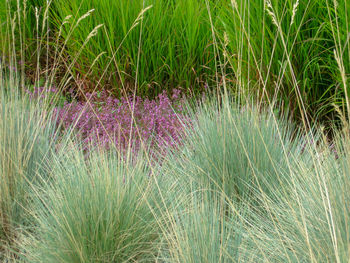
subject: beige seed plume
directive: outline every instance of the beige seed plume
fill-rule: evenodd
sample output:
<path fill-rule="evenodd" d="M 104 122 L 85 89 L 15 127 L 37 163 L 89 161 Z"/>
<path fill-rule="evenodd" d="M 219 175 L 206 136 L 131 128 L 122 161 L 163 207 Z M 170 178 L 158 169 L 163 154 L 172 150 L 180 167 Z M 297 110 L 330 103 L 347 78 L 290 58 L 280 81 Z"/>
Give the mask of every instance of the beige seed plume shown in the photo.
<path fill-rule="evenodd" d="M 295 17 L 299 3 L 299 0 L 297 0 L 293 6 L 292 15 L 290 26 L 291 25 L 295 22 L 294 21 Z"/>
<path fill-rule="evenodd" d="M 84 19 L 89 16 L 93 13 L 95 9 L 92 9 L 90 10 L 79 18 L 77 21 L 76 25 L 77 25 Z"/>
<path fill-rule="evenodd" d="M 100 24 L 98 25 L 91 31 L 86 40 L 87 41 L 91 38 L 95 36 L 97 33 L 99 28 L 100 28 L 105 24 Z"/>
<path fill-rule="evenodd" d="M 270 0 L 266 0 L 264 1 L 265 5 L 265 9 L 267 13 L 268 13 L 271 18 L 273 23 L 278 27 L 277 19 L 273 10 L 273 7 Z"/>
<path fill-rule="evenodd" d="M 141 20 L 143 20 L 145 12 L 146 13 L 151 7 L 152 9 L 152 5 L 151 5 L 147 7 L 141 10 L 141 11 L 138 15 L 134 22 L 129 31 L 131 30 L 138 25 Z"/>
<path fill-rule="evenodd" d="M 225 30 L 224 35 L 224 46 L 227 47 L 230 41 L 229 42 L 229 38 L 227 33 Z"/>
<path fill-rule="evenodd" d="M 236 0 L 231 0 L 231 3 L 235 10 L 238 10 L 238 6 Z"/>
<path fill-rule="evenodd" d="M 62 33 L 63 27 L 66 23 L 69 23 L 69 21 L 72 17 L 72 15 L 69 15 L 65 17 L 61 25 L 60 26 L 59 31 L 58 38 L 60 37 Z"/>

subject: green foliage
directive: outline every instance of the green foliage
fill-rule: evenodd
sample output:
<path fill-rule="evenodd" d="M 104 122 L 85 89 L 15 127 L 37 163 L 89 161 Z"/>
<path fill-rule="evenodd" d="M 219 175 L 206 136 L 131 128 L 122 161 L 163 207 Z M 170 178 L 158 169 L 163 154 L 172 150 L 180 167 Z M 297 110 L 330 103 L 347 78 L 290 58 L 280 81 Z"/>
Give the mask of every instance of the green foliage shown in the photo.
<path fill-rule="evenodd" d="M 233 2 L 232 8 L 223 9 L 220 15 L 223 31 L 220 39 L 227 44 L 222 45 L 228 54 L 228 63 L 232 66 L 238 81 L 239 88 L 246 94 L 256 94 L 260 89 L 259 95 L 269 99 L 271 101 L 276 98 L 284 103 L 284 107 L 289 108 L 294 116 L 300 118 L 305 114 L 314 119 L 335 116 L 330 114 L 333 110 L 332 103 L 341 103 L 344 89 L 338 87 L 341 82 L 339 69 L 333 52 L 340 40 L 339 46 L 345 51 L 349 51 L 349 43 L 345 43 L 345 39 L 349 32 L 348 27 L 350 22 L 348 13 L 350 9 L 349 1 L 342 0 L 338 1 L 338 10 L 333 9 L 335 1 L 322 0 L 318 1 L 266 1 L 262 0 L 256 1 L 239 0 Z M 343 57 L 347 74 L 349 74 L 349 62 L 348 55 Z"/>
<path fill-rule="evenodd" d="M 27 74 L 33 80 L 33 69 L 40 68 L 45 74 L 53 67 L 60 65 L 60 76 L 73 76 L 71 85 L 88 90 L 105 88 L 119 95 L 123 94 L 122 89 L 132 92 L 135 87 L 139 95 L 153 97 L 165 89 L 169 91 L 175 87 L 181 87 L 189 93 L 199 95 L 208 82 L 210 87 L 224 85 L 237 96 L 246 95 L 271 101 L 278 100 L 295 118 L 302 120 L 305 114 L 311 122 L 318 119 L 323 121 L 335 116 L 332 103 L 342 105 L 348 91 L 344 90 L 349 81 L 350 57 L 348 36 L 350 3 L 344 0 L 336 1 L 292 1 L 239 0 L 233 1 L 193 0 L 189 1 L 141 0 L 131 2 L 126 0 L 114 1 L 97 0 L 89 1 L 52 1 L 48 6 L 44 0 L 28 0 L 25 6 L 14 0 L 7 3 L 11 6 L 0 14 L 2 22 L 17 15 L 16 26 L 16 45 L 21 52 L 21 59 L 26 61 Z M 1 26 L 5 31 L 2 48 L 12 44 L 10 28 L 5 21 Z M 59 56 L 53 55 L 57 46 L 64 47 Z M 20 6 L 20 13 L 15 9 Z"/>
<path fill-rule="evenodd" d="M 204 84 L 215 72 L 215 64 L 213 58 L 211 43 L 211 30 L 206 6 L 204 1 L 167 1 L 161 0 L 135 1 L 131 4 L 127 0 L 115 1 L 106 1 L 96 0 L 92 1 L 54 1 L 55 18 L 59 26 L 63 18 L 71 14 L 77 19 L 90 10 L 94 9 L 90 16 L 81 21 L 78 28 L 72 33 L 72 37 L 68 44 L 67 54 L 73 58 L 78 52 L 82 52 L 74 69 L 75 74 L 79 74 L 81 79 L 88 85 L 90 80 L 94 83 L 101 78 L 102 83 L 118 88 L 114 91 L 119 92 L 121 81 L 128 87 L 132 89 L 137 78 L 138 91 L 140 95 L 154 96 L 165 88 L 169 89 L 180 86 L 187 88 Z M 99 24 L 105 25 L 98 30 L 96 37 L 90 39 L 85 48 L 81 49 L 90 32 Z M 65 40 L 70 33 L 70 28 L 68 25 L 62 35 Z M 191 91 L 197 91 L 196 87 Z"/>

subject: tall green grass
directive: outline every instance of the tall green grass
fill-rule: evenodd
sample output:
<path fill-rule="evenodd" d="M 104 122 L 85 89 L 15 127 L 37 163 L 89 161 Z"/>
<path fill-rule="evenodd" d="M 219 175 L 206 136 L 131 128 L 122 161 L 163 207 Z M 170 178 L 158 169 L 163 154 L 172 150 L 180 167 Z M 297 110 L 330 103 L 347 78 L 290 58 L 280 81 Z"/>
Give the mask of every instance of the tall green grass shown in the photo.
<path fill-rule="evenodd" d="M 294 116 L 301 119 L 307 116 L 310 120 L 334 118 L 333 103 L 340 105 L 344 102 L 344 90 L 342 86 L 341 74 L 338 69 L 337 61 L 334 55 L 334 49 L 341 51 L 344 64 L 347 74 L 349 65 L 348 56 L 349 43 L 345 40 L 348 36 L 350 20 L 348 15 L 350 6 L 348 1 L 330 1 L 326 0 L 318 1 L 269 1 L 262 0 L 256 1 L 236 0 L 231 2 L 231 8 L 223 9 L 220 15 L 224 32 L 221 36 L 222 46 L 227 53 L 227 60 L 234 70 L 238 84 L 244 93 L 251 95 L 257 93 L 269 101 L 278 100 L 283 102 L 283 107 L 289 108 Z"/>
<path fill-rule="evenodd" d="M 63 1 L 55 1 L 52 8 L 56 20 L 59 24 L 65 16 L 70 15 L 78 17 L 90 10 L 94 10 L 91 16 L 84 20 L 72 36 L 72 40 L 68 44 L 67 54 L 72 57 L 80 48 L 89 32 L 97 25 L 103 24 L 98 33 L 96 38 L 89 42 L 79 58 L 74 69 L 74 74 L 79 74 L 79 78 L 88 86 L 101 79 L 101 84 L 109 84 L 116 93 L 120 93 L 121 84 L 126 85 L 130 93 L 136 84 L 139 95 L 153 96 L 163 90 L 181 86 L 185 89 L 190 87 L 191 91 L 199 90 L 193 86 L 202 86 L 215 74 L 215 65 L 214 61 L 210 26 L 205 1 L 165 1 L 161 0 L 141 1 L 136 1 L 131 4 L 127 1 L 105 1 L 95 0 L 93 1 L 71 1 L 67 4 Z M 66 37 L 68 33 L 63 31 L 62 38 Z"/>
<path fill-rule="evenodd" d="M 336 1 L 325 0 L 319 1 L 271 1 L 261 0 L 252 2 L 247 0 L 223 1 L 166 1 L 160 0 L 136 1 L 131 4 L 127 1 L 59 1 L 47 2 L 40 0 L 32 0 L 23 5 L 13 1 L 2 11 L 1 20 L 13 19 L 16 13 L 17 20 L 22 26 L 15 32 L 24 39 L 17 42 L 18 50 L 25 48 L 26 52 L 21 54 L 23 60 L 28 60 L 27 74 L 38 64 L 46 71 L 55 63 L 47 53 L 53 54 L 56 45 L 65 46 L 64 51 L 60 55 L 60 76 L 67 74 L 75 80 L 70 85 L 87 90 L 105 88 L 117 94 L 123 94 L 122 89 L 132 92 L 135 88 L 140 95 L 152 97 L 164 89 L 170 90 L 175 87 L 181 87 L 190 94 L 200 94 L 204 87 L 225 84 L 237 96 L 246 95 L 269 101 L 278 100 L 294 117 L 312 122 L 316 120 L 327 121 L 335 116 L 332 104 L 342 105 L 347 92 L 343 92 L 344 82 L 348 83 L 349 65 L 349 2 L 344 0 Z M 93 30 L 97 36 L 88 37 Z M 41 46 L 41 51 L 36 51 L 37 45 Z M 344 76 L 339 70 L 339 66 L 343 68 Z M 64 65 L 71 60 L 73 65 Z M 9 41 L 4 40 L 5 47 Z M 338 58 L 342 61 L 339 65 Z"/>
<path fill-rule="evenodd" d="M 37 68 L 40 67 L 44 68 L 43 64 L 47 64 L 47 62 L 40 65 L 40 64 L 48 53 L 47 43 L 50 35 L 47 25 L 48 25 L 45 13 L 45 8 L 40 1 L 32 0 L 18 1 L 20 0 L 9 0 L 0 2 L 0 36 L 1 34 L 0 47 L 1 59 L 4 66 L 10 66 L 12 69 L 15 68 L 22 74 L 21 78 L 24 82 L 24 75 L 26 75 L 26 79 L 35 82 L 35 80 L 38 76 Z"/>
<path fill-rule="evenodd" d="M 348 83 L 349 65 L 349 2 L 344 0 L 336 1 L 327 0 L 317 1 L 279 1 L 261 0 L 252 2 L 247 0 L 201 1 L 171 1 L 155 0 L 135 1 L 131 4 L 127 1 L 61 1 L 46 2 L 41 0 L 29 0 L 22 4 L 14 0 L 1 5 L 8 6 L 1 13 L 2 28 L 6 27 L 5 21 L 13 19 L 16 13 L 17 20 L 22 26 L 17 31 L 18 39 L 17 46 L 28 51 L 21 54 L 23 60 L 28 60 L 27 74 L 39 64 L 46 72 L 53 62 L 46 52 L 54 53 L 55 46 L 62 45 L 66 47 L 60 55 L 60 75 L 67 74 L 75 80 L 70 84 L 87 90 L 105 88 L 117 94 L 123 94 L 122 90 L 134 91 L 135 87 L 139 94 L 152 97 L 164 89 L 170 90 L 180 86 L 191 94 L 199 94 L 205 87 L 226 84 L 236 96 L 247 95 L 268 101 L 280 100 L 285 109 L 290 108 L 290 112 L 294 117 L 312 122 L 316 120 L 327 121 L 335 116 L 332 104 L 342 105 L 347 92 L 344 92 L 344 82 Z M 64 65 L 68 61 L 73 61 L 73 66 Z M 93 30 L 97 36 L 88 37 Z M 41 51 L 36 51 L 37 45 L 41 46 Z M 343 68 L 344 74 L 339 71 L 339 67 Z M 43 23 L 37 23 L 39 16 Z M 5 46 L 10 43 L 4 39 Z M 69 16 L 73 17 L 69 20 L 64 20 Z"/>

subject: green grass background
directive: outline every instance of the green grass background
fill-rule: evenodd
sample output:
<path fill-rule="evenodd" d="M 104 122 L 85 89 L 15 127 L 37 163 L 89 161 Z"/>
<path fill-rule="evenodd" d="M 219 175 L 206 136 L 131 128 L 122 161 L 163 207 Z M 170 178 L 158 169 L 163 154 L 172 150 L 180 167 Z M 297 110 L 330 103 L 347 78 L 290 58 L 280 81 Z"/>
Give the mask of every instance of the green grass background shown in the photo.
<path fill-rule="evenodd" d="M 224 83 L 232 93 L 238 96 L 252 96 L 265 101 L 278 100 L 285 109 L 289 108 L 291 114 L 301 120 L 301 109 L 312 119 L 328 120 L 334 118 L 333 103 L 340 105 L 344 102 L 344 85 L 334 53 L 335 49 L 341 56 L 346 77 L 350 69 L 348 28 L 350 4 L 346 0 L 334 1 L 329 0 L 311 1 L 280 1 L 214 0 L 169 1 L 159 0 L 115 1 L 101 0 L 65 1 L 57 0 L 51 2 L 47 20 L 38 22 L 39 34 L 41 38 L 40 68 L 50 67 L 51 61 L 45 61 L 45 54 L 54 50 L 56 45 L 65 46 L 61 58 L 62 73 L 74 77 L 73 86 L 78 84 L 85 90 L 106 89 L 118 95 L 123 94 L 123 89 L 130 93 L 136 90 L 139 95 L 153 97 L 165 89 L 169 92 L 174 88 L 180 87 L 188 94 L 200 95 L 208 84 L 211 89 L 215 89 Z M 22 30 L 25 34 L 27 51 L 24 55 L 31 68 L 36 68 L 37 58 L 34 51 L 37 44 L 36 35 L 35 6 L 39 7 L 39 17 L 45 15 L 45 0 L 28 0 L 26 4 L 27 13 Z M 88 36 L 97 25 L 101 25 L 93 38 Z M 12 13 L 17 9 L 16 1 L 12 1 Z M 79 19 L 92 9 L 92 13 L 83 19 Z M 6 13 L 2 10 L 1 20 L 5 21 Z M 67 69 L 67 61 L 74 61 L 73 65 Z M 61 26 L 66 16 L 72 16 Z"/>

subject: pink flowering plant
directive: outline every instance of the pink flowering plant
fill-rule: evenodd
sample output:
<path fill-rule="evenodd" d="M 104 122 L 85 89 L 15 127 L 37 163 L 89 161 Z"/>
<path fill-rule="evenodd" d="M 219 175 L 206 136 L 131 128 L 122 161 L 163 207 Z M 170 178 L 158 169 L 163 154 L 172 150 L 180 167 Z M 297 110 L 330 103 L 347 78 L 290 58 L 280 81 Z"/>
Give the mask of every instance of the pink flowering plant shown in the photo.
<path fill-rule="evenodd" d="M 65 130 L 72 127 L 76 131 L 83 142 L 84 148 L 90 145 L 108 148 L 115 147 L 119 150 L 123 151 L 129 148 L 136 152 L 140 150 L 143 143 L 154 150 L 165 151 L 166 147 L 174 147 L 180 143 L 180 139 L 186 125 L 190 123 L 190 119 L 186 116 L 184 106 L 184 97 L 181 97 L 181 93 L 179 89 L 174 89 L 170 97 L 164 92 L 160 94 L 153 100 L 146 99 L 136 96 L 125 97 L 118 99 L 103 91 L 85 94 L 87 100 L 59 103 L 54 108 L 55 115 L 57 119 L 57 123 Z M 42 101 L 45 97 L 54 97 L 57 92 L 56 88 L 45 88 L 41 87 L 27 92 L 32 98 L 37 98 Z"/>

